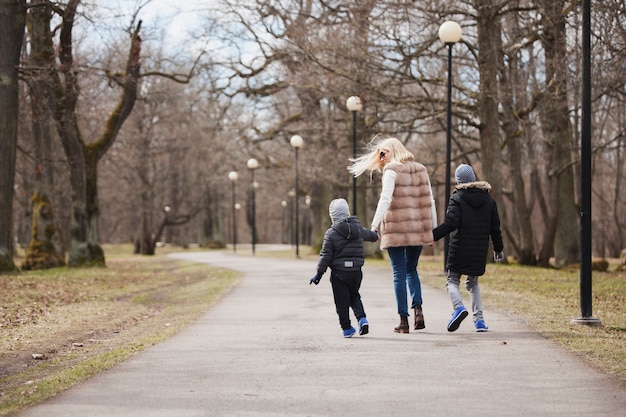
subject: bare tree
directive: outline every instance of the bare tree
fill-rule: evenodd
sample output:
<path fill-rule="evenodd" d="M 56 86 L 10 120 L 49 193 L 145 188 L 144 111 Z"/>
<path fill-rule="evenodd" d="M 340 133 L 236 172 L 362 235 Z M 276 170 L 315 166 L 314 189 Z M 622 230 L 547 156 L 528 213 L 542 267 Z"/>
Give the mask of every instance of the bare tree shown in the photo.
<path fill-rule="evenodd" d="M 33 0 L 28 27 L 28 33 L 31 40 L 27 66 L 32 69 L 25 79 L 31 92 L 29 96 L 32 109 L 32 118 L 35 167 L 34 180 L 35 178 L 34 192 L 31 198 L 32 210 L 32 218 L 31 237 L 22 267 L 24 269 L 45 269 L 65 265 L 65 260 L 62 253 L 57 225 L 51 200 L 53 194 L 54 174 L 52 163 L 52 139 L 54 131 L 52 124 L 53 120 L 46 101 L 47 96 L 46 73 L 43 69 L 47 67 L 54 56 L 53 46 L 49 42 L 48 32 L 52 15 L 52 7 L 44 0 Z"/>
<path fill-rule="evenodd" d="M 423 4 L 379 0 L 363 2 L 291 2 L 226 0 L 220 13 L 212 13 L 221 26 L 213 34 L 228 46 L 219 57 L 225 83 L 219 84 L 226 96 L 243 104 L 245 120 L 236 114 L 234 108 L 225 113 L 243 141 L 239 154 L 233 154 L 233 168 L 242 167 L 249 156 L 258 158 L 266 175 L 293 174 L 293 151 L 288 144 L 290 136 L 297 133 L 306 138 L 301 157 L 301 195 L 311 193 L 316 231 L 325 226 L 325 202 L 337 195 L 348 196 L 351 180 L 344 170 L 351 152 L 351 116 L 345 108 L 345 98 L 356 93 L 366 104 L 359 116 L 359 147 L 376 133 L 398 135 L 431 170 L 435 185 L 441 195 L 445 104 L 445 49 L 436 37 L 438 27 L 446 18 L 463 20 L 463 46 L 455 49 L 453 161 L 472 162 L 493 186 L 493 193 L 501 205 L 510 253 L 523 263 L 546 265 L 555 254 L 559 266 L 577 259 L 577 220 L 575 200 L 576 128 L 572 127 L 577 105 L 573 89 L 575 74 L 554 70 L 569 66 L 576 43 L 565 34 L 576 3 L 564 2 L 511 1 L 458 3 L 439 1 Z M 359 208 L 367 218 L 377 197 L 376 176 L 372 182 L 360 182 Z M 294 182 L 274 180 L 284 199 Z M 440 196 L 440 208 L 448 196 Z"/>
<path fill-rule="evenodd" d="M 593 3 L 592 31 L 594 35 L 592 43 L 593 51 L 592 58 L 593 108 L 592 135 L 594 139 L 593 190 L 593 232 L 594 252 L 595 256 L 618 257 L 626 244 L 626 199 L 623 191 L 626 172 L 624 161 L 624 152 L 626 145 L 626 95 L 623 66 L 626 61 L 626 50 L 623 46 L 626 42 L 626 22 L 623 16 L 624 3 L 620 0 Z"/>
<path fill-rule="evenodd" d="M 2 0 L 0 4 L 0 80 L 0 131 L 2 135 L 0 142 L 0 272 L 12 272 L 16 270 L 13 258 L 14 253 L 13 234 L 13 203 L 17 136 L 18 132 L 18 67 L 24 33 L 26 13 L 26 0 L 14 0 L 10 1 Z"/>
<path fill-rule="evenodd" d="M 545 53 L 546 93 L 542 108 L 542 126 L 550 151 L 548 179 L 551 205 L 555 210 L 551 212 L 552 220 L 548 223 L 555 225 L 553 246 L 556 265 L 560 267 L 574 263 L 579 259 L 579 239 L 578 226 L 578 217 L 575 200 L 573 156 L 574 144 L 569 111 L 568 73 L 562 69 L 567 67 L 566 11 L 565 9 L 566 1 L 550 1 L 538 1 L 543 20 L 543 33 L 541 38 Z M 544 237 L 544 249 L 540 255 L 540 264 L 548 266 L 548 246 L 551 242 L 552 232 Z"/>
<path fill-rule="evenodd" d="M 98 198 L 98 162 L 107 151 L 115 140 L 121 127 L 133 108 L 136 98 L 140 67 L 141 38 L 139 36 L 141 21 L 137 23 L 131 32 L 130 47 L 124 72 L 110 74 L 110 82 L 122 87 L 118 103 L 110 114 L 98 139 L 87 144 L 82 134 L 77 117 L 77 108 L 79 100 L 79 72 L 73 56 L 73 30 L 80 0 L 69 0 L 66 4 L 53 7 L 61 19 L 57 53 L 47 55 L 47 85 L 49 89 L 46 94 L 69 165 L 73 205 L 72 211 L 71 238 L 68 262 L 70 266 L 79 266 L 102 265 L 106 262 L 99 241 L 98 221 L 100 212 Z M 39 49 L 53 48 L 53 33 L 49 27 L 37 29 L 42 36 L 40 41 L 46 44 Z M 33 25 L 50 23 L 45 21 L 35 20 Z"/>
<path fill-rule="evenodd" d="M 207 6 L 208 30 L 196 37 L 216 46 L 207 61 L 198 66 L 198 81 L 179 89 L 152 81 L 149 95 L 140 94 L 141 110 L 132 116 L 104 161 L 99 177 L 103 182 L 100 220 L 107 239 L 145 242 L 148 250 L 161 232 L 168 242 L 214 244 L 225 241 L 224 220 L 230 208 L 228 171 L 240 171 L 236 200 L 244 205 L 249 175 L 244 163 L 252 156 L 258 160 L 257 222 L 259 242 L 283 235 L 272 229 L 286 222 L 282 199 L 293 205 L 294 152 L 288 143 L 291 136 L 299 133 L 306 141 L 300 153 L 300 196 L 310 195 L 310 206 L 299 205 L 312 219 L 314 246 L 328 223 L 326 205 L 335 196 L 349 197 L 352 180 L 345 168 L 352 153 L 352 116 L 345 107 L 346 97 L 358 94 L 365 104 L 357 119 L 358 148 L 378 133 L 399 137 L 429 169 L 441 211 L 448 196 L 443 196 L 446 92 L 446 48 L 437 37 L 437 28 L 446 19 L 462 22 L 463 38 L 453 51 L 453 163 L 470 162 L 481 176 L 490 182 L 501 209 L 509 254 L 522 263 L 548 265 L 554 255 L 559 266 L 577 259 L 576 169 L 578 124 L 576 2 L 565 1 L 514 0 L 458 2 L 435 0 L 428 3 L 382 0 L 320 1 L 224 0 Z M 594 235 L 597 253 L 615 253 L 624 241 L 623 199 L 620 194 L 624 141 L 623 52 L 603 34 L 621 35 L 624 24 L 616 11 L 619 0 L 596 6 L 594 54 L 608 63 L 597 66 L 602 75 L 594 80 Z M 380 188 L 377 175 L 359 180 L 359 215 L 365 223 L 373 212 Z M 85 109 L 91 116 L 78 118 L 86 138 L 101 137 L 97 113 L 108 112 L 103 104 Z M 97 81 L 94 67 L 113 68 L 116 60 L 95 64 L 93 57 L 82 57 L 87 64 L 79 75 Z M 98 82 L 83 82 L 82 101 L 96 103 Z M 103 71 L 110 79 L 109 100 L 125 82 L 112 71 Z M 169 220 L 192 213 L 200 214 L 184 225 L 161 227 Z M 240 232 L 249 231 L 245 221 L 237 222 Z M 141 75 L 158 73 L 156 64 Z M 251 233 L 239 233 L 239 241 L 249 239 Z M 162 207 L 167 204 L 172 209 L 166 217 Z M 149 51 L 151 61 L 161 52 Z"/>

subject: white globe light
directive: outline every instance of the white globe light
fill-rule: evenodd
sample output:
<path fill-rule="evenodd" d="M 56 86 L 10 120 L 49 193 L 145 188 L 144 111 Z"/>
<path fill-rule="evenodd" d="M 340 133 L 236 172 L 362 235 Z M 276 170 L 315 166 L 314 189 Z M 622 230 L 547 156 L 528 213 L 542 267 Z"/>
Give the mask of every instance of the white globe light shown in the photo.
<path fill-rule="evenodd" d="M 438 33 L 440 40 L 446 44 L 459 42 L 461 40 L 462 32 L 461 28 L 459 24 L 453 21 L 445 21 L 440 27 Z"/>
<path fill-rule="evenodd" d="M 295 148 L 299 148 L 303 146 L 303 139 L 302 137 L 298 135 L 295 135 L 291 137 L 290 142 L 291 146 Z"/>
<path fill-rule="evenodd" d="M 257 169 L 259 165 L 258 161 L 254 158 L 251 158 L 247 161 L 247 165 L 248 169 Z"/>
<path fill-rule="evenodd" d="M 347 99 L 346 104 L 347 107 L 349 111 L 360 111 L 362 108 L 362 102 L 359 96 L 352 96 Z"/>

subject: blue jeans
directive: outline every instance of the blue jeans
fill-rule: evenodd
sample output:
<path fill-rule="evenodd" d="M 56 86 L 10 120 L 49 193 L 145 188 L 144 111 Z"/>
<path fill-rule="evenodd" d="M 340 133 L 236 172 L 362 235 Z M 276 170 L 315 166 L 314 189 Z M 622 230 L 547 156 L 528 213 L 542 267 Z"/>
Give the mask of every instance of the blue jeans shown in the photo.
<path fill-rule="evenodd" d="M 402 247 L 392 247 L 388 248 L 388 253 L 393 271 L 394 285 L 394 289 L 399 316 L 409 316 L 407 300 L 407 284 L 411 298 L 411 306 L 412 308 L 422 304 L 421 284 L 417 270 L 417 265 L 423 246 L 406 246 Z"/>

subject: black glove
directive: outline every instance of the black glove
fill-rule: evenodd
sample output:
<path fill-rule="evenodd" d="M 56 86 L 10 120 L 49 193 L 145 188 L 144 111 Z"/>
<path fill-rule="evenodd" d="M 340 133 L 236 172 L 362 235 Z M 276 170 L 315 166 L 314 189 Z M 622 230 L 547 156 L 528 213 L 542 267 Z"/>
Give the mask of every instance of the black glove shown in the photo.
<path fill-rule="evenodd" d="M 504 253 L 503 251 L 497 252 L 494 251 L 494 260 L 495 262 L 499 262 L 503 261 L 504 257 Z"/>
<path fill-rule="evenodd" d="M 310 284 L 313 284 L 318 285 L 320 281 L 321 277 L 319 274 L 315 274 L 310 280 Z"/>

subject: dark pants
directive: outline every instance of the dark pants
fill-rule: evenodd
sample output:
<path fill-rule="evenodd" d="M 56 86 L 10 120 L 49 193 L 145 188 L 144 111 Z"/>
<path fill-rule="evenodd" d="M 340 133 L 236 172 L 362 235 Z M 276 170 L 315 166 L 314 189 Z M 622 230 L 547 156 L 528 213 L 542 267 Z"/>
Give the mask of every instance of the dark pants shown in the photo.
<path fill-rule="evenodd" d="M 360 269 L 356 271 L 350 271 L 332 270 L 330 280 L 332 287 L 336 311 L 338 315 L 340 324 L 342 329 L 349 329 L 351 326 L 349 312 L 351 307 L 357 320 L 366 316 L 359 291 L 362 280 L 362 272 Z"/>

